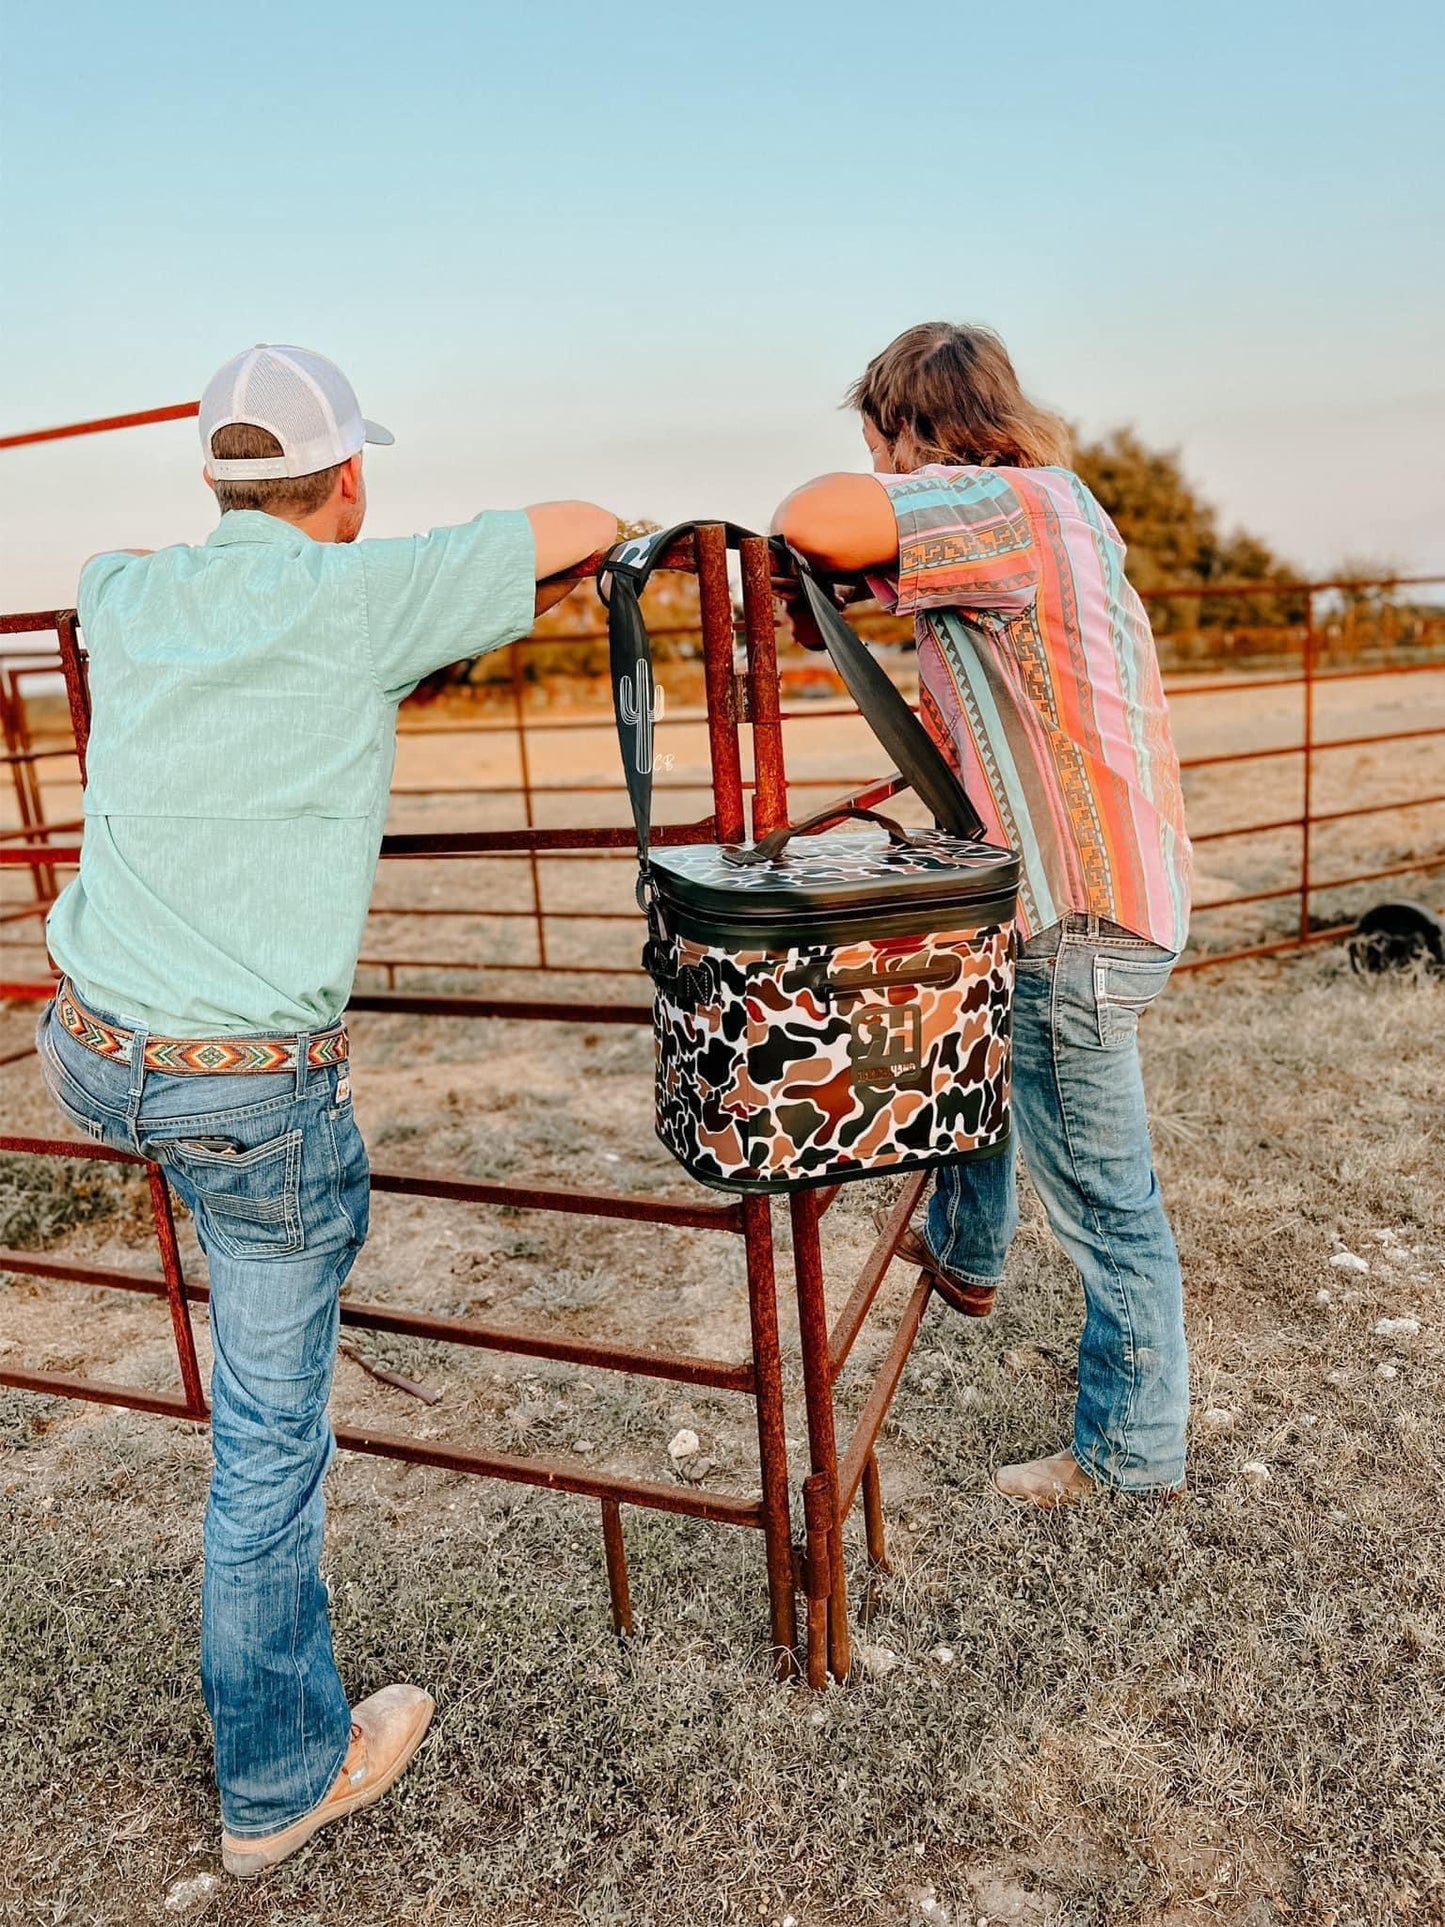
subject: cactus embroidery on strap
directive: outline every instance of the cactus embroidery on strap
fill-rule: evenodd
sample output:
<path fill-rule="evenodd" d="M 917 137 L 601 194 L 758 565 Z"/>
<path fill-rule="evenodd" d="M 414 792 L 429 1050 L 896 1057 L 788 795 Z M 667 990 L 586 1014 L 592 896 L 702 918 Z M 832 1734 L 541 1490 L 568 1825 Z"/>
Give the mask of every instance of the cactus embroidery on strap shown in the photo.
<path fill-rule="evenodd" d="M 665 708 L 665 693 L 653 678 L 649 664 L 644 661 L 637 664 L 634 676 L 623 675 L 620 686 L 619 703 L 621 718 L 635 730 L 635 768 L 640 775 L 651 775 L 653 764 L 653 739 L 655 723 L 662 718 Z"/>

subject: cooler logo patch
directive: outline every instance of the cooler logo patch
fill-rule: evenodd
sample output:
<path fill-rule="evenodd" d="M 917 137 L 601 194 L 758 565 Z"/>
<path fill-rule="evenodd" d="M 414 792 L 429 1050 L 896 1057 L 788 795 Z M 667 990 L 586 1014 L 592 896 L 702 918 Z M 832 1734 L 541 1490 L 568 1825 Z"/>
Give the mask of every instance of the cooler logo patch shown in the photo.
<path fill-rule="evenodd" d="M 860 1009 L 852 1017 L 849 1049 L 855 1083 L 869 1086 L 897 1084 L 920 1073 L 922 1056 L 922 1029 L 920 1007 L 912 1003 Z"/>

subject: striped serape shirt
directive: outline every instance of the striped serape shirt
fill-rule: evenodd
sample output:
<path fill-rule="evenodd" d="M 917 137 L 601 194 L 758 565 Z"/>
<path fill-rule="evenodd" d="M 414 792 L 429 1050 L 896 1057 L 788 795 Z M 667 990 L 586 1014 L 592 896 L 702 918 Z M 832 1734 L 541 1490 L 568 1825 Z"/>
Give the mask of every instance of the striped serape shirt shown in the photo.
<path fill-rule="evenodd" d="M 1075 912 L 1099 916 L 1174 952 L 1187 936 L 1191 863 L 1178 767 L 1149 619 L 1124 574 L 1124 545 L 1106 513 L 1077 475 L 1061 468 L 928 467 L 909 474 L 875 477 L 888 490 L 899 528 L 898 575 L 872 583 L 881 600 L 916 619 L 922 716 L 960 773 L 992 839 L 1020 852 L 1023 862 L 1019 923 L 1025 939 Z"/>

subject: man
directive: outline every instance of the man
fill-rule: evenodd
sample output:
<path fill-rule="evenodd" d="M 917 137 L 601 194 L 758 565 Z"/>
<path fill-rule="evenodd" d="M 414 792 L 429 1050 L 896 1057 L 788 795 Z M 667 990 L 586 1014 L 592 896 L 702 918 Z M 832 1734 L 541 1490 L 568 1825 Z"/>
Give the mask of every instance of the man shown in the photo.
<path fill-rule="evenodd" d="M 84 567 L 79 597 L 93 701 L 81 873 L 52 908 L 47 937 L 63 983 L 39 1030 L 42 1071 L 60 1109 L 90 1136 L 155 1160 L 192 1213 L 209 1270 L 214 1468 L 204 1534 L 201 1672 L 214 1732 L 226 1868 L 243 1877 L 277 1864 L 327 1823 L 377 1799 L 409 1764 L 434 1709 L 419 1687 L 392 1684 L 350 1709 L 334 1662 L 322 1580 L 323 1478 L 335 1448 L 325 1412 L 336 1354 L 339 1291 L 368 1232 L 368 1165 L 353 1115 L 344 1009 L 350 993 L 388 804 L 398 704 L 428 672 L 517 640 L 572 584 L 541 583 L 615 540 L 615 517 L 586 502 L 552 502 L 402 539 L 359 541 L 366 505 L 362 446 L 394 438 L 362 417 L 352 388 L 335 364 L 305 349 L 261 345 L 231 360 L 206 387 L 199 416 L 206 475 L 222 514 L 204 546 L 99 555 Z"/>
<path fill-rule="evenodd" d="M 1086 1302 L 1072 1448 L 994 1474 L 1003 1495 L 1048 1508 L 1104 1488 L 1129 1493 L 1172 1493 L 1184 1482 L 1189 1385 L 1179 1262 L 1154 1171 L 1136 1039 L 1139 1017 L 1163 990 L 1188 929 L 1190 858 L 1178 769 L 1147 615 L 1123 574 L 1123 546 L 1109 518 L 1070 467 L 1067 427 L 1023 395 L 1003 343 L 986 330 L 933 322 L 908 330 L 875 359 L 852 390 L 875 473 L 827 475 L 797 490 L 778 509 L 773 528 L 829 572 L 880 575 L 879 594 L 916 618 L 923 715 L 962 773 L 990 837 L 1023 855 L 1012 1100 L 1017 1138 L 1054 1232 L 1081 1272 Z M 924 1228 L 910 1228 L 898 1250 L 930 1272 L 940 1295 L 966 1314 L 988 1315 L 1018 1220 L 1012 1156 L 941 1168 Z"/>

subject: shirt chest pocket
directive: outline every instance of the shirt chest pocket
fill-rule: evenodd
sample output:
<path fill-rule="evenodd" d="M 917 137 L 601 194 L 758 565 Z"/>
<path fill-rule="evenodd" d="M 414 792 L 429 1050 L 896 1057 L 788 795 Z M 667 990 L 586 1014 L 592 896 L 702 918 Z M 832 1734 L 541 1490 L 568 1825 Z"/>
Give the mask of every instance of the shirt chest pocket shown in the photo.
<path fill-rule="evenodd" d="M 184 1139 L 146 1146 L 148 1154 L 160 1160 L 195 1219 L 202 1244 L 237 1258 L 278 1257 L 299 1253 L 304 1247 L 301 1190 L 303 1132 L 289 1131 L 252 1149 L 231 1151 Z"/>

